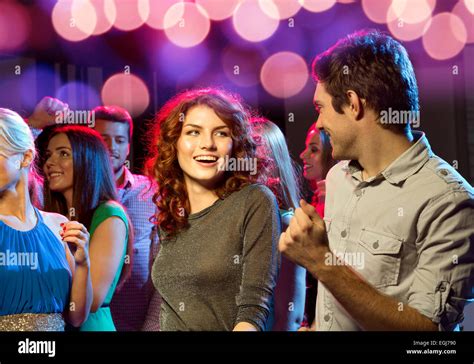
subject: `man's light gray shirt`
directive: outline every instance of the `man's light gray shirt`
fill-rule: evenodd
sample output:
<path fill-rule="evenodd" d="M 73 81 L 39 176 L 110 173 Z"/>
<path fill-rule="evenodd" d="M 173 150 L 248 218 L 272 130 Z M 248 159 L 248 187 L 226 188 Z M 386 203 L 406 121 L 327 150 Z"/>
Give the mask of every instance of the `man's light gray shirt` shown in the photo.
<path fill-rule="evenodd" d="M 461 321 L 464 304 L 473 297 L 474 259 L 474 189 L 450 164 L 433 154 L 424 133 L 413 132 L 415 139 L 413 145 L 378 175 L 363 182 L 360 165 L 354 161 L 342 161 L 330 170 L 326 182 L 325 222 L 331 251 L 340 257 L 368 282 L 382 293 L 398 301 L 400 311 L 408 305 L 438 324 L 440 330 L 451 330 Z M 319 283 L 316 313 L 316 330 L 362 330 L 324 286 Z"/>

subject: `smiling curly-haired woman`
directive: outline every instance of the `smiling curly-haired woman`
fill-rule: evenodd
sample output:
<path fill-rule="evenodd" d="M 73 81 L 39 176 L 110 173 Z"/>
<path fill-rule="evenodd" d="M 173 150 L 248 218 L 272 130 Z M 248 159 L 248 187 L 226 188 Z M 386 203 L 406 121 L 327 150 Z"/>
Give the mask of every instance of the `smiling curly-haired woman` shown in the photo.
<path fill-rule="evenodd" d="M 259 168 L 264 168 L 266 161 L 256 156 L 256 145 L 251 135 L 248 113 L 237 97 L 222 90 L 208 88 L 183 92 L 167 102 L 156 116 L 153 146 L 155 154 L 148 164 L 150 174 L 155 178 L 159 188 L 153 199 L 159 210 L 156 220 L 160 230 L 161 248 L 153 266 L 152 277 L 155 286 L 162 296 L 160 311 L 160 330 L 246 330 L 264 330 L 273 305 L 273 296 L 279 261 L 277 247 L 280 230 L 277 201 L 269 188 L 256 183 Z"/>

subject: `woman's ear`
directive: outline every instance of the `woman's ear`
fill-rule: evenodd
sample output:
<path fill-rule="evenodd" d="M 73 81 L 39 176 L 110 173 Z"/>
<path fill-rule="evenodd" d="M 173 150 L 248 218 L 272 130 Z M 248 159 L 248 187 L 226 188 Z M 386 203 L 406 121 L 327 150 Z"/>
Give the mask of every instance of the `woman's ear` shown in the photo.
<path fill-rule="evenodd" d="M 27 150 L 23 155 L 23 159 L 21 163 L 20 164 L 20 168 L 18 169 L 30 167 L 29 166 L 32 164 L 34 158 L 33 157 L 33 153 L 31 150 Z"/>

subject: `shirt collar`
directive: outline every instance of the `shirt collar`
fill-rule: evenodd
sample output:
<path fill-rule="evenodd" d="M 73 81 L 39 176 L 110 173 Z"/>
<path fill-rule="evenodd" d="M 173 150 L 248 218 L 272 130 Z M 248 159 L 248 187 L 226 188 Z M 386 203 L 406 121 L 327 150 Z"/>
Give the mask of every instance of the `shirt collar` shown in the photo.
<path fill-rule="evenodd" d="M 124 168 L 124 180 L 123 185 L 119 188 L 122 189 L 127 189 L 134 185 L 135 181 L 135 179 L 133 175 L 125 165 Z"/>
<path fill-rule="evenodd" d="M 377 178 L 384 177 L 390 184 L 398 184 L 414 174 L 424 165 L 433 154 L 431 147 L 424 133 L 420 131 L 412 131 L 414 138 L 414 144 L 396 159 L 377 176 L 373 177 L 365 182 L 369 182 Z M 362 181 L 361 165 L 356 161 L 352 160 L 350 161 L 346 161 L 343 169 L 346 173 L 350 173 L 355 178 L 360 181 Z"/>

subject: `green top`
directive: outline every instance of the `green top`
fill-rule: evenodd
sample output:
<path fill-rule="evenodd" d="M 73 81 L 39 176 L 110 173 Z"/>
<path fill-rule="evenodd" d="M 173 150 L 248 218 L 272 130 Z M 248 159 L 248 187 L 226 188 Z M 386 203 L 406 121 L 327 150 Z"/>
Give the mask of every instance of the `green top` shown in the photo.
<path fill-rule="evenodd" d="M 127 244 L 129 232 L 127 216 L 122 206 L 115 202 L 107 202 L 99 205 L 96 209 L 93 215 L 89 231 L 90 235 L 90 239 L 92 239 L 94 233 L 98 226 L 107 219 L 111 217 L 118 217 L 124 222 L 126 229 L 125 243 L 124 247 L 123 256 L 119 265 L 118 270 L 102 305 L 95 313 L 90 313 L 88 318 L 85 323 L 81 326 L 80 331 L 116 331 L 109 306 L 110 302 L 111 301 L 120 277 L 127 249 Z"/>

